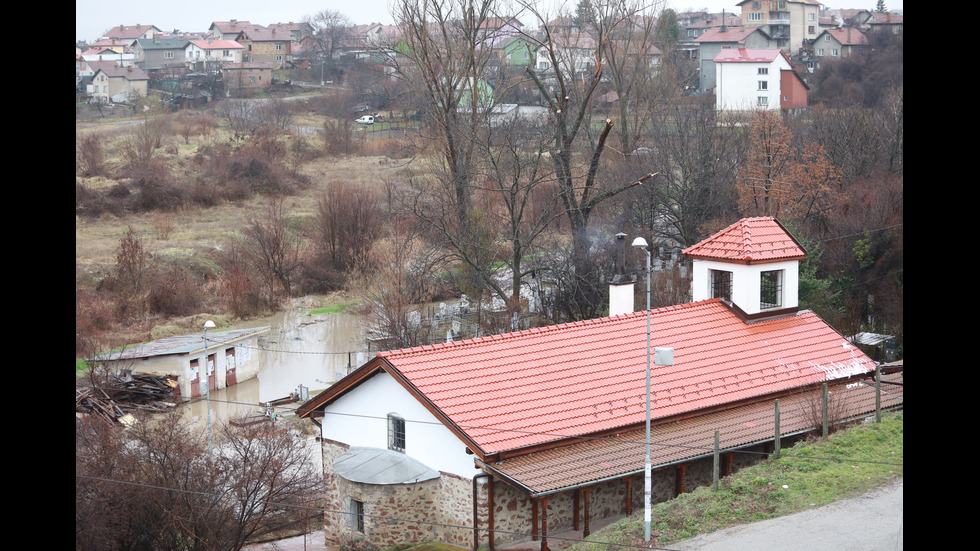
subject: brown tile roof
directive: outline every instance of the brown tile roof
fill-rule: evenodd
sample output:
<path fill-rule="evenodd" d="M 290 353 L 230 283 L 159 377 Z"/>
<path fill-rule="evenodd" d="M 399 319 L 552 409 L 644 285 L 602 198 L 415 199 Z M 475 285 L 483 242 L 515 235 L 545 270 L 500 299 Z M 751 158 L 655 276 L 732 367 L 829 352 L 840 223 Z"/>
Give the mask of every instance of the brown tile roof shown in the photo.
<path fill-rule="evenodd" d="M 834 37 L 840 44 L 851 46 L 860 46 L 869 44 L 867 37 L 856 28 L 846 27 L 848 28 L 841 28 L 829 29 L 824 31 Z"/>
<path fill-rule="evenodd" d="M 141 38 L 143 34 L 155 27 L 152 25 L 134 25 L 132 26 L 120 25 L 110 29 L 106 32 L 105 36 L 109 38 L 124 39 L 132 39 Z"/>
<path fill-rule="evenodd" d="M 560 492 L 579 486 L 631 475 L 643 475 L 645 460 L 645 429 L 641 428 L 609 437 L 592 439 L 562 447 L 549 449 L 489 463 L 478 461 L 480 466 L 522 488 L 534 497 Z M 651 459 L 655 468 L 709 456 L 713 453 L 715 429 L 719 431 L 720 450 L 727 451 L 773 440 L 775 432 L 774 400 L 772 399 L 651 427 Z M 804 433 L 820 427 L 819 413 L 820 389 L 812 389 L 808 392 L 780 397 L 780 435 L 785 436 Z M 831 406 L 839 420 L 861 418 L 875 411 L 875 390 L 871 379 L 862 382 L 830 386 Z M 885 410 L 903 407 L 903 386 L 883 384 L 881 407 Z M 883 381 L 903 382 L 903 373 L 883 376 Z"/>
<path fill-rule="evenodd" d="M 723 31 L 720 28 L 716 27 L 708 30 L 693 41 L 700 43 L 727 42 L 742 42 L 746 37 L 754 32 L 759 32 L 766 35 L 759 27 L 729 27 Z"/>
<path fill-rule="evenodd" d="M 771 217 L 745 218 L 737 222 L 696 244 L 683 250 L 684 254 L 691 258 L 735 262 L 759 262 L 804 259 L 806 252 L 775 218 Z M 746 58 L 757 57 L 752 52 L 765 52 L 767 56 L 779 50 L 747 50 Z"/>

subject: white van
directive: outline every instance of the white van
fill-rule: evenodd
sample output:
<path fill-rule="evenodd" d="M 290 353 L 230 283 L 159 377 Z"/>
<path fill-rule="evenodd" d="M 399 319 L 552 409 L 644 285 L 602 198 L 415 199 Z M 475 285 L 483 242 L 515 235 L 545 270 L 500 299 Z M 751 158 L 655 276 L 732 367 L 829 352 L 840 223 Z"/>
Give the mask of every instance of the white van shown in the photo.
<path fill-rule="evenodd" d="M 375 117 L 370 115 L 366 115 L 357 119 L 355 122 L 361 124 L 373 124 L 374 122 Z"/>

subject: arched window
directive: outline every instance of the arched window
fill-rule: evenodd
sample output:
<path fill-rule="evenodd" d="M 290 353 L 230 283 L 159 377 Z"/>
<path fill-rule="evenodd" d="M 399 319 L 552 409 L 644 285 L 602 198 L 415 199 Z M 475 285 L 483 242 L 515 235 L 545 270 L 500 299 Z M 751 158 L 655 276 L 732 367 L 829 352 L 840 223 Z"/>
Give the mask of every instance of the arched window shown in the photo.
<path fill-rule="evenodd" d="M 389 413 L 387 417 L 388 421 L 388 449 L 405 453 L 405 421 L 402 417 L 395 413 Z"/>

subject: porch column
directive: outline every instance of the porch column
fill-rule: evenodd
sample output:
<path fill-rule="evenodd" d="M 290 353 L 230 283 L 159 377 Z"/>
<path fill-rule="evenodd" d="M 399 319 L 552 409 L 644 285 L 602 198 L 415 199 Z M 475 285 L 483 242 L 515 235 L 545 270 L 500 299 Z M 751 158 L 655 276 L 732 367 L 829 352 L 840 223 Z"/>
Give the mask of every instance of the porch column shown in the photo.
<path fill-rule="evenodd" d="M 632 487 L 633 478 L 631 477 L 625 480 L 626 488 L 626 515 L 628 516 L 632 514 L 633 504 L 633 485 Z"/>
<path fill-rule="evenodd" d="M 573 490 L 573 530 L 578 532 L 580 523 L 580 489 Z"/>
<path fill-rule="evenodd" d="M 548 503 L 547 498 L 542 498 L 540 502 L 541 504 L 541 551 L 549 551 L 547 540 L 548 527 L 547 524 L 547 511 Z"/>
<path fill-rule="evenodd" d="M 583 537 L 588 537 L 590 534 L 590 488 L 586 487 L 584 490 L 584 522 Z"/>
<path fill-rule="evenodd" d="M 675 469 L 675 497 L 685 492 L 684 483 L 684 479 L 686 472 L 687 464 L 678 465 Z"/>
<path fill-rule="evenodd" d="M 532 541 L 538 541 L 538 500 L 533 498 L 531 499 L 532 517 L 531 521 L 532 525 Z"/>

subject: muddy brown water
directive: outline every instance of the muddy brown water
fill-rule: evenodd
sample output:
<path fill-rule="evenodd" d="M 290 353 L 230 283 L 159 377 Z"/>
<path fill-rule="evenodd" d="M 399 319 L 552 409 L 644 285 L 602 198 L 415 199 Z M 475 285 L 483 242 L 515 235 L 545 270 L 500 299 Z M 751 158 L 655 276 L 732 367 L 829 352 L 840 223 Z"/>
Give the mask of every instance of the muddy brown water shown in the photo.
<path fill-rule="evenodd" d="M 256 348 L 250 352 L 257 356 L 261 367 L 258 376 L 212 393 L 209 400 L 204 399 L 187 404 L 188 414 L 194 420 L 206 421 L 209 407 L 212 423 L 241 417 L 263 411 L 263 403 L 287 397 L 301 385 L 305 386 L 311 397 L 366 361 L 369 355 L 364 337 L 364 317 L 353 314 L 318 314 L 310 315 L 297 311 L 287 311 L 276 316 L 264 324 L 270 325 L 270 331 L 261 337 Z M 279 409 L 283 412 L 300 404 L 292 403 Z"/>

